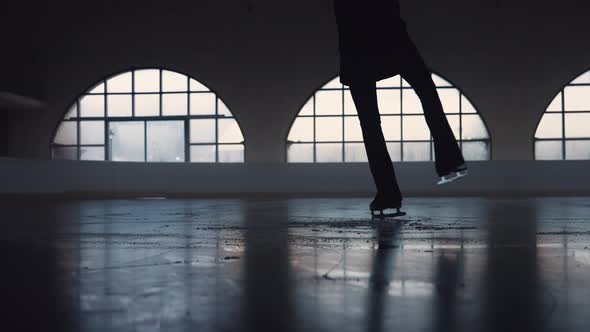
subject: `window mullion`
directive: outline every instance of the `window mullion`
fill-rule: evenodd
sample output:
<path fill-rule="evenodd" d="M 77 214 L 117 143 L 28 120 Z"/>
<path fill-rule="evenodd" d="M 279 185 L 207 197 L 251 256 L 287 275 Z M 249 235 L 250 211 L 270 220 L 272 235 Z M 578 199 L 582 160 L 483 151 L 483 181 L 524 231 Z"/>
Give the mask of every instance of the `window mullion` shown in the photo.
<path fill-rule="evenodd" d="M 562 158 L 563 160 L 567 160 L 566 147 L 566 138 L 567 140 L 566 132 L 566 128 L 565 121 L 566 123 L 565 108 L 565 87 L 562 91 L 561 95 L 561 99 L 562 127 Z"/>

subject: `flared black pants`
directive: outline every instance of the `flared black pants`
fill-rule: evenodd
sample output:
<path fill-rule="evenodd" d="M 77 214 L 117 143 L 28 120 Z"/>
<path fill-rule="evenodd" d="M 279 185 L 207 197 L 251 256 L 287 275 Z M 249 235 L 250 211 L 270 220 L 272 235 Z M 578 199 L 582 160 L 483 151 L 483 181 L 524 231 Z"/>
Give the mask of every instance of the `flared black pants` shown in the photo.
<path fill-rule="evenodd" d="M 402 77 L 412 86 L 422 103 L 425 118 L 434 142 L 436 165 L 436 170 L 439 176 L 447 175 L 454 169 L 464 163 L 462 154 L 444 113 L 443 108 L 430 72 L 415 46 L 410 41 L 408 55 L 399 66 Z M 359 81 L 350 83 L 350 89 L 358 114 L 370 167 L 379 195 L 386 197 L 392 201 L 397 201 L 401 202 L 402 198 L 392 162 L 388 152 L 381 125 L 376 89 L 376 81 Z"/>

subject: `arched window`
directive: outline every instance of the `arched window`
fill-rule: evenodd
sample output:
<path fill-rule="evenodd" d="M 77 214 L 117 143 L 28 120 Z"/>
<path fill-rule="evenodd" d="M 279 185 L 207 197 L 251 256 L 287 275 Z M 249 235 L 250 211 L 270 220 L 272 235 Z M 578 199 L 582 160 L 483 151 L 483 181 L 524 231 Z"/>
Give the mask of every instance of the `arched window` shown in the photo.
<path fill-rule="evenodd" d="M 535 143 L 534 152 L 536 160 L 590 160 L 590 71 L 577 78 L 561 90 L 547 108 L 539 123 L 534 137 Z"/>
<path fill-rule="evenodd" d="M 287 141 L 287 162 L 367 162 L 360 125 L 352 98 L 348 87 L 341 85 L 338 76 L 319 90 L 312 96 L 299 113 L 292 126 Z M 390 155 L 393 161 L 430 161 L 434 159 L 434 146 L 423 113 L 421 102 L 411 86 L 399 76 L 377 82 L 377 90 L 382 126 Z M 448 120 L 467 160 L 490 160 L 490 138 L 487 128 L 479 114 L 468 99 L 455 86 L 436 75 L 432 75 Z"/>
<path fill-rule="evenodd" d="M 230 111 L 218 96 L 198 81 L 176 72 L 160 69 L 139 69 L 126 72 L 99 82 L 92 88 L 77 98 L 58 127 L 51 146 L 53 159 L 88 160 L 100 160 L 124 162 L 199 162 L 204 163 L 229 162 L 244 163 L 244 140 L 240 127 Z"/>

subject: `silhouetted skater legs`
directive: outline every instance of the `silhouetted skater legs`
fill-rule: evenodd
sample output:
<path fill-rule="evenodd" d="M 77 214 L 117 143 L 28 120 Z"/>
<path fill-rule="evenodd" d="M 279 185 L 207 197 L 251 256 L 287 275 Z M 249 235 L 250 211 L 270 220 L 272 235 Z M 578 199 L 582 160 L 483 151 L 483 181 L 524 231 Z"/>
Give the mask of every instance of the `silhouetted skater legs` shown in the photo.
<path fill-rule="evenodd" d="M 399 0 L 368 1 L 350 0 L 334 0 L 334 8 L 338 30 L 340 61 L 340 82 L 350 87 L 353 99 L 358 112 L 371 171 L 376 184 L 378 193 L 370 207 L 372 212 L 392 208 L 400 209 L 402 198 L 382 131 L 376 91 L 376 82 L 400 74 L 410 83 L 421 100 L 426 120 L 434 141 L 436 161 L 436 170 L 441 179 L 440 184 L 451 182 L 465 175 L 467 170 L 459 147 L 445 116 L 440 99 L 430 73 L 419 52 L 410 38 L 405 23 L 400 14 Z"/>
<path fill-rule="evenodd" d="M 443 108 L 430 72 L 412 42 L 408 40 L 407 55 L 401 65 L 401 74 L 413 88 L 420 99 L 423 107 L 425 118 L 434 142 L 436 165 L 436 170 L 441 179 L 440 184 L 449 183 L 467 174 L 467 169 L 460 149 L 444 113 Z M 372 212 L 381 211 L 392 208 L 399 211 L 393 216 L 404 215 L 398 210 L 401 206 L 402 198 L 392 162 L 389 155 L 382 130 L 376 90 L 376 82 L 359 80 L 349 84 L 351 92 L 358 113 L 370 167 L 378 192 L 370 207 Z"/>
<path fill-rule="evenodd" d="M 364 142 L 370 167 L 377 189 L 377 195 L 370 206 L 371 211 L 382 211 L 386 209 L 397 209 L 401 208 L 402 196 L 397 181 L 392 161 L 388 152 L 381 125 L 381 120 L 378 106 L 375 82 L 356 82 L 350 86 L 352 96 L 357 109 L 358 115 L 361 125 Z"/>
<path fill-rule="evenodd" d="M 447 183 L 466 175 L 467 169 L 461 151 L 446 117 L 438 94 L 430 72 L 418 51 L 412 42 L 408 40 L 408 55 L 406 61 L 401 67 L 401 75 L 412 87 L 421 101 L 423 108 L 426 121 L 434 141 L 436 170 L 442 180 L 439 184 Z"/>

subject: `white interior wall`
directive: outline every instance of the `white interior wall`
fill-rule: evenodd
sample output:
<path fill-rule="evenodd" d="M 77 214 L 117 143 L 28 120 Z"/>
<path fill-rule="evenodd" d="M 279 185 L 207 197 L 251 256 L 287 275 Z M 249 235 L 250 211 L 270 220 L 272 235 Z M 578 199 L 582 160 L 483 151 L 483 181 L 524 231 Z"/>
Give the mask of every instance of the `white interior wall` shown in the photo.
<path fill-rule="evenodd" d="M 122 196 L 127 197 L 150 196 L 200 196 L 219 195 L 223 196 L 282 195 L 312 195 L 329 196 L 370 195 L 375 191 L 368 167 L 364 164 L 280 164 L 276 163 L 222 164 L 212 167 L 208 165 L 174 164 L 149 164 L 90 162 L 14 160 L 0 160 L 1 187 L 0 194 L 71 194 L 77 196 Z M 436 186 L 437 179 L 433 164 L 428 162 L 402 163 L 396 165 L 396 171 L 402 192 L 407 196 L 420 195 L 488 196 L 507 195 L 590 195 L 590 179 L 586 174 L 590 166 L 590 160 L 564 163 L 552 161 L 537 162 L 533 161 L 489 161 L 470 163 L 470 175 L 460 181 L 444 186 Z"/>

